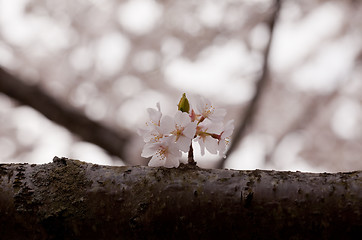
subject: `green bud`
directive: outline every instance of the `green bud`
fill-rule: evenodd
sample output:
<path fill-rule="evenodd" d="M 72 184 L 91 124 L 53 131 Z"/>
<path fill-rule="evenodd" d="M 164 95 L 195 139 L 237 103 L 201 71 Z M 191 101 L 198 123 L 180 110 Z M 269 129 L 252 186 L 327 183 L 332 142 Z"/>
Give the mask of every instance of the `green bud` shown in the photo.
<path fill-rule="evenodd" d="M 178 106 L 178 110 L 180 110 L 180 111 L 189 113 L 190 107 L 189 102 L 187 98 L 185 93 L 184 92 L 179 102 Z"/>

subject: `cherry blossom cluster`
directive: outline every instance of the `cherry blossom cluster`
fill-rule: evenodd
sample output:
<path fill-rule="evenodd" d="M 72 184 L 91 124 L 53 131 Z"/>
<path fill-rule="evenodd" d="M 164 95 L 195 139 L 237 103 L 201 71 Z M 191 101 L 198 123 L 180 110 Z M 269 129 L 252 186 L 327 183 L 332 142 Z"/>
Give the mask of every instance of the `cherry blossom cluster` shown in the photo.
<path fill-rule="evenodd" d="M 225 152 L 234 128 L 233 120 L 229 121 L 225 124 L 223 122 L 226 112 L 224 109 L 215 108 L 209 100 L 199 96 L 195 96 L 194 101 L 190 104 L 184 93 L 178 105 L 178 110 L 173 117 L 167 115 L 163 116 L 161 111 L 160 104 L 157 102 L 157 109 L 147 108 L 149 119 L 144 127 L 137 132 L 143 137 L 145 143 L 141 156 L 147 158 L 152 157 L 148 165 L 153 167 L 164 166 L 170 168 L 179 166 L 182 153 L 192 152 L 192 141 L 197 142 L 200 146 L 202 156 L 205 154 L 205 149 L 214 154 L 219 153 L 222 157 Z"/>

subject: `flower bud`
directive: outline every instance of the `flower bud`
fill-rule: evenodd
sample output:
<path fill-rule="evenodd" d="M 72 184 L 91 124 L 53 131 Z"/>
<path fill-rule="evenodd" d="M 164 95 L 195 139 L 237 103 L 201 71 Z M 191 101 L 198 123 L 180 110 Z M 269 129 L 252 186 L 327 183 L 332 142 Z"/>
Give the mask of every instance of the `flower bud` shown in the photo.
<path fill-rule="evenodd" d="M 190 109 L 189 101 L 188 100 L 185 93 L 184 92 L 179 102 L 178 106 L 178 110 L 182 111 L 183 112 L 189 113 Z"/>

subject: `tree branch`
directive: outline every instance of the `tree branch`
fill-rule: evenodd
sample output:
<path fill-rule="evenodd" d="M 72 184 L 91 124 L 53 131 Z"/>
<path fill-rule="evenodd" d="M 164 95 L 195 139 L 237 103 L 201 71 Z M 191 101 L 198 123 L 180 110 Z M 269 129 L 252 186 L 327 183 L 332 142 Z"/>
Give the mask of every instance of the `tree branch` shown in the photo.
<path fill-rule="evenodd" d="M 273 158 L 275 157 L 275 153 L 283 139 L 290 133 L 303 129 L 320 116 L 324 109 L 326 109 L 329 104 L 339 95 L 343 86 L 340 86 L 330 93 L 326 95 L 320 96 L 316 96 L 312 97 L 309 101 L 303 108 L 300 114 L 287 126 L 283 132 L 276 137 L 275 142 L 273 147 L 267 154 L 265 158 L 265 164 L 273 164 Z"/>
<path fill-rule="evenodd" d="M 233 151 L 237 148 L 239 144 L 242 140 L 246 133 L 247 129 L 252 123 L 255 117 L 259 103 L 260 99 L 267 84 L 268 77 L 269 73 L 269 69 L 268 64 L 270 50 L 273 38 L 274 29 L 275 23 L 276 23 L 281 6 L 281 0 L 275 0 L 273 7 L 273 13 L 270 20 L 268 22 L 269 27 L 270 35 L 265 51 L 263 64 L 262 73 L 256 85 L 256 91 L 249 105 L 246 110 L 243 114 L 243 119 L 241 123 L 235 131 L 233 135 L 233 139 L 226 153 L 224 158 L 220 159 L 218 163 L 217 168 L 224 168 L 225 163 L 228 158 Z"/>
<path fill-rule="evenodd" d="M 168 239 L 215 239 L 220 238 L 243 239 L 349 239 L 362 234 L 362 171 L 331 174 L 325 173 L 321 174 L 254 170 L 256 171 L 213 170 L 201 169 L 195 166 L 182 165 L 176 169 L 141 167 L 119 167 L 101 166 L 64 158 L 55 157 L 52 163 L 42 165 L 14 164 L 0 164 L 0 236 L 5 239 Z"/>
<path fill-rule="evenodd" d="M 0 68 L 0 91 L 23 104 L 30 106 L 52 121 L 66 128 L 71 132 L 77 135 L 84 140 L 95 144 L 107 151 L 109 154 L 120 157 L 124 161 L 126 161 L 125 147 L 130 134 L 125 131 L 120 132 L 103 125 L 88 118 L 78 110 L 65 105 L 61 103 L 37 86 L 31 86 L 18 79 L 7 72 L 4 69 Z"/>

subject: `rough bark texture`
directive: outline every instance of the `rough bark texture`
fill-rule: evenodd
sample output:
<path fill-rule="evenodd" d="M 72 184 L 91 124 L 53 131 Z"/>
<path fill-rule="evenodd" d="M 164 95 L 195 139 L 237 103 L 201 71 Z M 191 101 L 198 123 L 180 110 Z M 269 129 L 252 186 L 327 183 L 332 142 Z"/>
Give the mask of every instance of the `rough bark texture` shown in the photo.
<path fill-rule="evenodd" d="M 295 172 L 261 171 L 210 170 L 184 165 L 176 169 L 141 167 L 119 167 L 101 166 L 64 158 L 55 157 L 52 163 L 41 165 L 17 164 L 0 164 L 0 239 L 195 239 L 243 239 L 346 239 L 362 235 L 362 171 L 331 174 L 326 173 L 318 174 Z"/>

